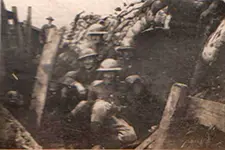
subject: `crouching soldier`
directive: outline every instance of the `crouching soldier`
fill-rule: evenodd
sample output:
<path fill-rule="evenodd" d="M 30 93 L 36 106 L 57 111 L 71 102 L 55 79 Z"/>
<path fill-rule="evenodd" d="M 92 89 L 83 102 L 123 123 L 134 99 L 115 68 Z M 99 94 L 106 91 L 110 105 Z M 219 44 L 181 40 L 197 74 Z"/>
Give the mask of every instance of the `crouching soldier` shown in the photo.
<path fill-rule="evenodd" d="M 60 104 L 62 108 L 62 109 L 66 110 L 69 108 L 65 108 L 68 106 L 68 100 L 71 101 L 70 96 L 75 96 L 75 97 L 78 101 L 82 99 L 86 99 L 87 97 L 87 91 L 88 87 L 93 81 L 97 79 L 98 74 L 96 70 L 98 66 L 97 59 L 97 54 L 93 49 L 87 48 L 85 49 L 79 53 L 78 61 L 80 62 L 80 67 L 78 70 L 74 71 L 67 72 L 65 76 L 60 79 L 61 80 L 60 82 L 65 85 L 69 85 L 64 87 L 63 87 L 61 91 L 61 100 Z M 73 108 L 75 105 L 70 106 Z"/>
<path fill-rule="evenodd" d="M 135 141 L 137 138 L 136 134 L 132 126 L 129 125 L 124 119 L 120 118 L 117 114 L 121 111 L 123 107 L 121 104 L 125 96 L 125 85 L 118 81 L 117 75 L 122 69 L 118 64 L 117 60 L 111 59 L 105 59 L 101 64 L 97 71 L 101 72 L 104 80 L 97 80 L 93 82 L 89 89 L 88 97 L 88 101 L 83 101 L 79 104 L 88 105 L 91 110 L 91 115 L 90 119 L 91 123 L 92 141 L 92 145 L 104 145 L 109 148 L 118 148 L 123 145 L 129 144 Z M 104 138 L 104 144 L 102 142 L 100 139 L 105 135 L 102 133 L 109 133 L 108 138 L 110 134 L 110 143 L 105 142 L 107 138 Z M 73 115 L 78 112 L 78 106 L 70 113 Z"/>
<path fill-rule="evenodd" d="M 143 136 L 147 133 L 146 131 L 153 125 L 159 123 L 162 113 L 162 105 L 155 95 L 154 96 L 150 90 L 150 87 L 146 77 L 141 77 L 138 75 L 129 75 L 125 80 L 126 85 L 128 90 L 127 94 L 126 103 L 129 107 L 123 113 L 124 116 L 134 125 L 135 129 L 137 132 L 138 136 Z M 149 119 L 150 116 L 155 119 Z"/>

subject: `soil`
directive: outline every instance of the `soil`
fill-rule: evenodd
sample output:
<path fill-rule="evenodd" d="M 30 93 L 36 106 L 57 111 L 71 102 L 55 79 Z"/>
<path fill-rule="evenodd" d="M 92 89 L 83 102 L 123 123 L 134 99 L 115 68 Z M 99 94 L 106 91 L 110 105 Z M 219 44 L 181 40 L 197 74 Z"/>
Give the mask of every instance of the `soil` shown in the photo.
<path fill-rule="evenodd" d="M 186 149 L 200 149 L 219 150 L 224 150 L 225 148 L 225 133 L 216 129 L 215 127 L 211 127 L 209 128 L 199 124 L 198 122 L 194 121 L 185 121 L 187 122 L 180 123 L 176 126 L 175 126 L 168 132 L 170 133 L 167 141 L 166 142 L 165 148 L 171 149 L 169 148 Z"/>

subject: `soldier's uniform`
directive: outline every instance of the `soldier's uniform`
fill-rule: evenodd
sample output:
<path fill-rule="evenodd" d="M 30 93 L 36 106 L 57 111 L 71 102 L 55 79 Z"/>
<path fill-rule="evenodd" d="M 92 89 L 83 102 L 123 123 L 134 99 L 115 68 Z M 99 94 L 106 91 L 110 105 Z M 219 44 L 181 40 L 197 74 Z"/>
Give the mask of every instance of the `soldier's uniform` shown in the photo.
<path fill-rule="evenodd" d="M 119 46 L 121 47 L 117 47 L 116 46 L 115 51 L 117 55 L 117 59 L 120 65 L 123 69 L 120 74 L 120 79 L 123 80 L 128 76 L 131 75 L 136 74 L 140 74 L 135 70 L 137 70 L 139 66 L 137 65 L 140 65 L 136 62 L 133 61 L 135 60 L 131 58 L 134 58 L 135 53 L 135 49 L 133 47 Z"/>
<path fill-rule="evenodd" d="M 91 131 L 93 132 L 92 137 L 92 144 L 102 144 L 101 142 L 102 136 L 110 137 L 110 142 L 106 144 L 103 140 L 103 143 L 109 148 L 111 145 L 113 149 L 114 148 L 123 144 L 127 144 L 135 141 L 137 138 L 136 134 L 132 126 L 131 126 L 122 118 L 118 117 L 118 113 L 122 107 L 121 103 L 125 100 L 126 88 L 124 83 L 117 81 L 111 84 L 105 84 L 103 80 L 95 80 L 89 88 L 88 101 L 81 101 L 75 108 L 71 113 L 74 116 L 80 111 L 88 113 L 88 109 L 91 109 L 91 115 L 90 119 L 91 123 Z M 106 59 L 101 63 L 100 68 L 96 71 L 120 71 L 121 69 L 116 61 L 112 59 Z M 109 135 L 105 135 L 105 133 L 109 133 Z M 107 144 L 112 143 L 109 145 Z"/>
<path fill-rule="evenodd" d="M 52 24 L 46 24 L 42 26 L 40 36 L 40 42 L 41 44 L 45 44 L 46 42 L 49 30 L 49 29 L 54 28 L 56 28 L 56 26 Z M 52 21 L 55 20 L 51 17 L 49 17 L 45 19 Z"/>
<path fill-rule="evenodd" d="M 126 105 L 130 106 L 124 111 L 122 115 L 123 115 L 133 124 L 135 129 L 136 129 L 138 135 L 143 136 L 143 134 L 146 134 L 146 130 L 150 129 L 151 126 L 159 122 L 161 118 L 162 109 L 160 109 L 160 105 L 161 107 L 162 105 L 151 92 L 148 88 L 148 84 L 150 84 L 151 83 L 147 83 L 144 77 L 140 77 L 139 75 L 130 75 L 125 79 L 125 83 L 127 84 L 128 93 L 127 91 Z M 155 119 L 153 120 L 149 119 L 149 115 L 150 116 Z M 139 86 L 138 87 L 135 88 L 135 86 Z M 137 90 L 136 88 L 140 87 Z"/>
<path fill-rule="evenodd" d="M 89 27 L 87 34 L 88 41 L 87 39 L 85 42 L 88 46 L 89 47 L 95 50 L 99 55 L 98 54 L 98 59 L 100 62 L 107 58 L 115 58 L 115 52 L 111 49 L 110 48 L 109 44 L 108 44 L 105 42 L 103 37 L 107 35 L 107 32 L 105 32 L 105 27 L 103 25 L 99 24 L 93 24 L 93 25 Z M 100 37 L 101 39 L 100 41 L 96 41 L 98 42 L 92 40 L 92 37 Z"/>
<path fill-rule="evenodd" d="M 113 138 L 112 142 L 118 142 L 118 144 L 126 144 L 134 142 L 137 138 L 136 134 L 132 126 L 131 126 L 123 119 L 117 116 L 118 108 L 120 108 L 125 98 L 125 85 L 120 82 L 118 82 L 111 84 L 106 84 L 102 81 L 95 81 L 95 83 L 90 87 L 88 96 L 88 100 L 91 101 L 95 101 L 94 105 L 92 106 L 91 121 L 91 126 L 92 130 L 95 135 L 104 130 L 101 130 L 102 128 L 111 133 L 111 137 Z M 102 62 L 98 71 L 120 71 L 121 69 L 116 61 L 112 59 L 107 59 Z"/>
<path fill-rule="evenodd" d="M 94 80 L 98 79 L 98 73 L 96 70 L 98 66 L 98 62 L 94 62 L 93 66 L 91 69 L 87 69 L 83 67 L 81 67 L 77 70 L 75 71 L 70 71 L 65 74 L 60 80 L 60 84 L 61 83 L 65 85 L 68 85 L 68 87 L 64 87 L 61 91 L 61 98 L 65 100 L 69 100 L 68 98 L 72 97 L 70 96 L 75 96 L 78 100 L 87 98 L 87 93 L 88 87 Z M 88 57 L 93 57 L 91 56 L 97 57 L 97 53 L 93 52 L 95 51 L 89 48 L 86 48 L 80 53 L 78 58 L 79 60 Z M 80 93 L 79 90 L 83 90 L 84 93 Z M 85 89 L 80 89 L 80 88 L 84 88 Z M 71 106 L 72 108 L 75 106 Z M 72 88 L 69 88 L 70 87 Z M 66 105 L 66 102 L 65 103 Z"/>
<path fill-rule="evenodd" d="M 60 77 L 61 77 L 67 73 L 68 71 L 73 70 L 77 70 L 79 66 L 78 62 L 77 61 L 78 56 L 77 53 L 72 50 L 68 50 L 68 51 L 61 53 L 57 58 L 54 71 L 53 72 L 53 79 L 56 80 Z"/>

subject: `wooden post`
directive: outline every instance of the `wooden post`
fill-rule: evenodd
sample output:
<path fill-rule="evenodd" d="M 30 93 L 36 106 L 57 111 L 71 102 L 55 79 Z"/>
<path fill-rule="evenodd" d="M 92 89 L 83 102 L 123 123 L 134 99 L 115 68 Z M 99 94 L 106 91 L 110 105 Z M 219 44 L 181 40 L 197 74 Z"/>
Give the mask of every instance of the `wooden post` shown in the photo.
<path fill-rule="evenodd" d="M 0 24 L 1 28 L 1 41 L 0 39 L 1 44 L 1 48 L 2 50 L 8 48 L 9 48 L 8 37 L 8 17 L 7 12 L 5 8 L 5 5 L 3 1 L 1 1 L 1 16 L 0 21 L 1 19 L 1 26 Z"/>
<path fill-rule="evenodd" d="M 52 70 L 53 72 L 53 66 L 57 52 L 61 39 L 62 36 L 59 34 L 56 28 L 51 28 L 49 31 L 48 37 L 47 38 L 47 42 L 44 47 L 40 62 L 40 64 L 39 64 L 36 77 L 37 79 L 34 85 L 34 89 L 33 90 L 31 104 L 30 109 L 35 111 L 36 117 L 36 123 L 37 127 L 40 127 L 41 120 L 45 103 L 47 92 L 49 80 L 51 80 Z"/>
<path fill-rule="evenodd" d="M 157 150 L 163 148 L 163 145 L 168 135 L 169 128 L 170 128 L 172 123 L 177 120 L 176 119 L 177 115 L 181 115 L 185 116 L 185 114 L 179 114 L 182 112 L 179 110 L 185 110 L 186 104 L 185 100 L 187 95 L 187 89 L 188 89 L 186 85 L 178 83 L 175 83 L 172 87 L 163 115 L 158 131 L 158 136 L 154 144 L 153 149 Z"/>
<path fill-rule="evenodd" d="M 26 42 L 27 47 L 26 48 L 28 53 L 31 54 L 32 39 L 32 19 L 31 21 L 32 17 L 32 8 L 30 5 L 28 8 L 27 22 L 26 29 L 26 36 L 27 42 L 26 40 L 27 44 Z"/>
<path fill-rule="evenodd" d="M 134 149 L 137 150 L 141 150 L 145 149 L 156 140 L 157 136 L 160 136 L 158 135 L 159 131 L 160 130 L 157 130 L 152 134 L 145 140 L 136 148 Z"/>
<path fill-rule="evenodd" d="M 13 18 L 14 22 L 14 25 L 16 32 L 17 48 L 17 51 L 15 53 L 16 56 L 21 53 L 24 47 L 23 43 L 24 44 L 22 33 L 21 28 L 21 27 L 19 23 L 17 12 L 17 8 L 16 6 L 12 6 L 12 10 L 14 14 L 14 20 Z"/>
<path fill-rule="evenodd" d="M 210 127 L 214 126 L 215 127 L 219 130 L 225 133 L 225 104 L 224 104 L 210 100 L 201 99 L 196 97 L 189 97 L 189 105 L 187 113 L 187 117 L 191 119 L 191 120 L 195 120 L 197 119 L 199 123 L 205 126 Z"/>
<path fill-rule="evenodd" d="M 0 20 L 1 22 L 0 26 L 1 30 L 0 45 L 0 94 L 4 94 L 1 92 L 5 91 L 3 89 L 3 83 L 5 75 L 5 70 L 4 55 L 4 51 L 9 47 L 8 34 L 8 18 L 7 13 L 5 7 L 5 5 L 3 1 L 1 1 L 1 15 Z"/>

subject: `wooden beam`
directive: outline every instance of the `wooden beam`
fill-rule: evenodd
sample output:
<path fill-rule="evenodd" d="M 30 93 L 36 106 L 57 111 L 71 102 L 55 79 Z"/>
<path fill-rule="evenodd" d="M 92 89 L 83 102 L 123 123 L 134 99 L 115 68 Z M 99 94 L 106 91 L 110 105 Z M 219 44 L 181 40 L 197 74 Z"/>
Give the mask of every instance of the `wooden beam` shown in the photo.
<path fill-rule="evenodd" d="M 189 105 L 187 113 L 187 116 L 192 119 L 196 119 L 200 122 L 199 123 L 205 126 L 210 127 L 214 126 L 215 127 L 221 131 L 225 133 L 225 104 L 219 103 L 220 102 L 215 102 L 210 100 L 206 100 L 194 97 L 189 97 Z"/>
<path fill-rule="evenodd" d="M 59 44 L 61 40 L 61 34 L 59 34 L 56 28 L 51 28 L 49 31 L 48 37 L 47 38 L 47 42 L 44 46 L 43 51 L 38 68 L 36 77 L 37 79 L 34 85 L 33 93 L 32 94 L 32 98 L 31 102 L 30 109 L 35 111 L 36 117 L 36 123 L 37 127 L 40 127 L 43 111 L 45 104 L 47 92 L 49 81 L 51 79 L 53 68 L 53 63 L 54 65 L 56 55 L 58 50 Z"/>
<path fill-rule="evenodd" d="M 13 18 L 14 22 L 14 25 L 16 32 L 17 48 L 17 52 L 16 50 L 15 54 L 17 57 L 22 51 L 23 49 L 24 51 L 24 41 L 23 39 L 21 27 L 19 23 L 17 12 L 17 8 L 16 6 L 12 6 L 12 11 L 14 15 L 14 20 Z"/>
<path fill-rule="evenodd" d="M 26 48 L 28 53 L 31 54 L 32 42 L 32 8 L 30 5 L 28 8 L 27 22 L 26 29 L 26 36 L 27 42 L 26 40 L 27 44 L 26 42 L 27 47 Z"/>
<path fill-rule="evenodd" d="M 8 37 L 9 39 L 8 34 L 8 19 L 7 10 L 5 9 L 5 5 L 3 1 L 1 1 L 1 16 L 0 21 L 1 19 L 1 25 L 0 23 L 1 29 L 0 28 L 1 32 L 1 41 L 0 39 L 1 43 L 1 50 L 3 50 L 9 47 L 9 44 Z"/>
<path fill-rule="evenodd" d="M 181 110 L 185 110 L 186 104 L 185 99 L 187 95 L 187 91 L 188 89 L 186 85 L 178 83 L 175 83 L 172 87 L 167 102 L 165 109 L 163 113 L 163 116 L 159 126 L 158 133 L 159 134 L 154 144 L 153 149 L 158 150 L 158 149 L 162 149 L 168 135 L 168 132 L 172 124 L 176 121 L 182 118 L 176 118 L 180 115 L 183 116 L 181 115 L 185 116 L 182 112 Z"/>
<path fill-rule="evenodd" d="M 156 140 L 157 136 L 160 136 L 158 135 L 159 131 L 160 130 L 157 130 L 152 134 L 145 140 L 136 148 L 134 149 L 137 150 L 141 150 L 145 149 Z"/>

